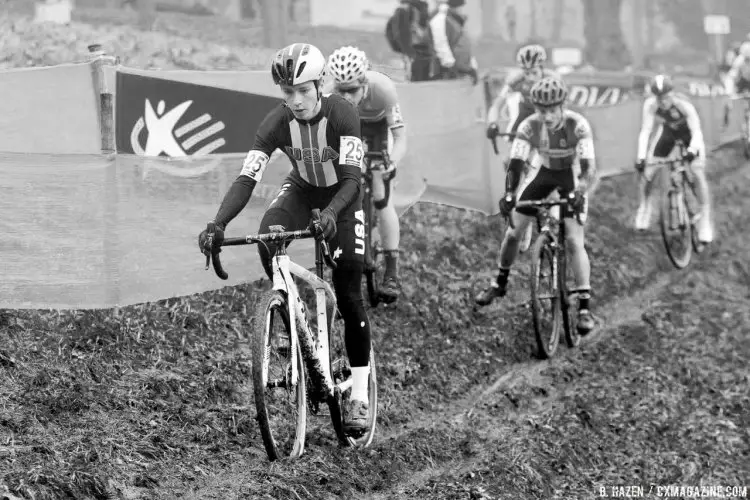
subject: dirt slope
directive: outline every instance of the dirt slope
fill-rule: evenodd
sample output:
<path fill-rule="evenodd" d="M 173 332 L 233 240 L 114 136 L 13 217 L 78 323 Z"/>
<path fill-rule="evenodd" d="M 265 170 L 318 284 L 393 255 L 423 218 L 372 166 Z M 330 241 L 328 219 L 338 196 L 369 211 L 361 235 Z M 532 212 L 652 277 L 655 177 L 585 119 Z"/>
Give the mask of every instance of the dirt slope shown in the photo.
<path fill-rule="evenodd" d="M 468 289 L 480 275 L 489 276 L 497 248 L 498 222 L 456 210 L 427 205 L 415 207 L 403 220 L 405 298 L 397 306 L 372 312 L 379 358 L 381 417 L 377 438 L 369 450 L 344 450 L 337 448 L 326 416 L 313 419 L 306 454 L 296 462 L 267 463 L 256 427 L 248 385 L 249 354 L 243 328 L 248 318 L 247 287 L 124 310 L 119 320 L 106 313 L 7 313 L 3 316 L 1 362 L 3 372 L 0 411 L 0 482 L 20 497 L 168 498 L 595 498 L 599 486 L 689 484 L 746 485 L 748 476 L 748 371 L 744 357 L 750 352 L 748 298 L 746 190 L 750 172 L 733 151 L 720 152 L 713 176 L 720 241 L 684 272 L 673 271 L 665 261 L 657 233 L 636 237 L 629 227 L 634 185 L 629 175 L 603 181 L 593 205 L 588 242 L 594 264 L 596 311 L 603 326 L 581 349 L 562 353 L 550 363 L 533 359 L 522 265 L 513 280 L 514 292 L 505 303 L 473 314 Z"/>

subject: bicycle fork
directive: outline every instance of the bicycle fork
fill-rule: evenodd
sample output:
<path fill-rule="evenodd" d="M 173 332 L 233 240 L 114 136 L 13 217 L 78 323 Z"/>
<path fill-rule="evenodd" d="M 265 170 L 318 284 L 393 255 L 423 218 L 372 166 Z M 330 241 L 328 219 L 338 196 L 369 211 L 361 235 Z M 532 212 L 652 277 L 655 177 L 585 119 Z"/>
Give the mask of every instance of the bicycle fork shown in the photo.
<path fill-rule="evenodd" d="M 315 286 L 318 330 L 317 340 L 313 335 L 308 324 L 305 304 L 297 292 L 289 267 L 294 266 L 294 272 L 307 282 L 315 284 L 317 280 L 316 276 L 306 269 L 291 262 L 288 256 L 278 256 L 279 263 L 274 262 L 274 289 L 284 292 L 290 305 L 290 326 L 292 330 L 292 356 L 297 356 L 296 344 L 298 340 L 309 375 L 315 387 L 324 391 L 327 396 L 331 396 L 333 392 L 333 384 L 329 366 L 325 363 L 329 360 L 328 328 L 326 306 L 326 294 L 333 294 L 323 286 Z M 292 357 L 292 380 L 295 384 L 298 379 L 296 358 Z"/>

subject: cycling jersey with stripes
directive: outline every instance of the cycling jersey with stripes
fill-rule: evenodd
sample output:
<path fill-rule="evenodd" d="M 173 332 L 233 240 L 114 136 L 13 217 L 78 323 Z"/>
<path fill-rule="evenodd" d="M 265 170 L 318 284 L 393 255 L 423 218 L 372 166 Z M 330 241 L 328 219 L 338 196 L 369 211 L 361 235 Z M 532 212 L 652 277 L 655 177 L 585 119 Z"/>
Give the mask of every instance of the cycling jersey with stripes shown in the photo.
<path fill-rule="evenodd" d="M 336 95 L 326 95 L 321 98 L 321 111 L 310 121 L 297 120 L 290 109 L 283 104 L 271 111 L 261 124 L 255 138 L 254 145 L 246 157 L 241 173 L 259 182 L 271 155 L 278 148 L 291 160 L 292 168 L 289 180 L 302 188 L 334 186 L 346 177 L 359 178 L 359 170 L 363 152 L 358 115 L 352 106 L 344 99 Z"/>

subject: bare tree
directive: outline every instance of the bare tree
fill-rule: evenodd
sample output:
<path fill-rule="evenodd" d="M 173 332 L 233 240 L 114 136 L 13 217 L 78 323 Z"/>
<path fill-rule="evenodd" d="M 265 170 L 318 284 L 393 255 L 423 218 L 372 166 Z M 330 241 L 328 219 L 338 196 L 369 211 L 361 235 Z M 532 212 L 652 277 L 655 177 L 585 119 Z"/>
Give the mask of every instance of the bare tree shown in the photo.
<path fill-rule="evenodd" d="M 583 0 L 584 12 L 584 34 L 586 41 L 585 57 L 588 62 L 601 69 L 619 70 L 631 63 L 631 57 L 624 38 L 620 22 L 621 18 L 620 11 L 622 0 Z"/>

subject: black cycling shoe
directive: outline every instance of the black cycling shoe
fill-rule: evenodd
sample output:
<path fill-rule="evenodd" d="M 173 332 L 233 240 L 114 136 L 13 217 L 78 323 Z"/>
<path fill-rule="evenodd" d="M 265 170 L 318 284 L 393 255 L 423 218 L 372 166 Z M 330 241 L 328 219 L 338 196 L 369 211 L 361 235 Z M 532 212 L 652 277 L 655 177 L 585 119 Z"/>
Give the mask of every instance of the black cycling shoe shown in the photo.
<path fill-rule="evenodd" d="M 494 299 L 503 297 L 506 295 L 507 291 L 506 287 L 501 287 L 495 282 L 490 286 L 486 289 L 475 296 L 475 303 L 480 306 L 485 306 L 491 304 Z"/>
<path fill-rule="evenodd" d="M 393 277 L 385 277 L 381 285 L 380 290 L 380 297 L 383 302 L 388 304 L 396 301 L 400 294 L 400 284 L 397 278 Z"/>
<path fill-rule="evenodd" d="M 586 309 L 579 310 L 578 315 L 577 329 L 582 336 L 589 334 L 595 327 L 595 322 L 593 317 L 590 311 Z"/>

